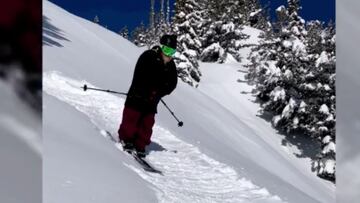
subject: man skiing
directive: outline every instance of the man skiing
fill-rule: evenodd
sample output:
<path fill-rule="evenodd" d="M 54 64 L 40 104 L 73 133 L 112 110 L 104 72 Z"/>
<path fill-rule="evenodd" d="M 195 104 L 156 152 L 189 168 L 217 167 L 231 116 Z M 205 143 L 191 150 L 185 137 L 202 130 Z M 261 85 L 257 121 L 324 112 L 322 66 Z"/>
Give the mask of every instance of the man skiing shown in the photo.
<path fill-rule="evenodd" d="M 175 64 L 172 58 L 176 52 L 177 42 L 176 35 L 163 35 L 160 40 L 160 46 L 155 46 L 151 49 L 144 52 L 139 58 L 135 67 L 132 83 L 128 92 L 124 107 L 122 120 L 118 132 L 120 141 L 123 146 L 124 150 L 129 152 L 135 150 L 137 155 L 140 157 L 145 157 L 145 147 L 150 144 L 151 141 L 152 129 L 155 122 L 155 115 L 157 112 L 157 106 L 162 97 L 171 93 L 176 88 L 177 82 L 177 72 Z"/>

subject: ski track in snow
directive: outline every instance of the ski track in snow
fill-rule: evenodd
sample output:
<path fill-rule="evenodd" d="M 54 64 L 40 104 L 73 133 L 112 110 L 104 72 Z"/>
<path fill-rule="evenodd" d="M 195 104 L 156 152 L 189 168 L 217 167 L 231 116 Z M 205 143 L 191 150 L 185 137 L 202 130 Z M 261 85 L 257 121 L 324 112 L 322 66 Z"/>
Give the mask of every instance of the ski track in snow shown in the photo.
<path fill-rule="evenodd" d="M 155 124 L 152 139 L 152 141 L 159 144 L 158 148 L 150 152 L 147 158 L 152 165 L 163 172 L 163 176 L 158 174 L 146 172 L 134 162 L 134 165 L 124 164 L 134 171 L 141 177 L 152 184 L 158 198 L 159 202 L 268 202 L 284 202 L 277 196 L 271 195 L 266 189 L 258 187 L 250 181 L 240 177 L 235 170 L 228 166 L 215 160 L 200 152 L 198 148 L 179 139 L 169 131 Z M 56 71 L 43 73 L 43 87 L 45 92 L 72 106 L 89 117 L 92 123 L 99 129 L 109 130 L 111 132 L 116 132 L 121 118 L 124 99 L 107 93 L 95 91 L 84 91 L 80 88 L 86 83 L 90 87 L 95 87 L 85 81 L 80 81 L 69 78 Z M 172 152 L 176 149 L 177 153 Z M 162 149 L 162 148 L 170 150 L 168 151 Z"/>

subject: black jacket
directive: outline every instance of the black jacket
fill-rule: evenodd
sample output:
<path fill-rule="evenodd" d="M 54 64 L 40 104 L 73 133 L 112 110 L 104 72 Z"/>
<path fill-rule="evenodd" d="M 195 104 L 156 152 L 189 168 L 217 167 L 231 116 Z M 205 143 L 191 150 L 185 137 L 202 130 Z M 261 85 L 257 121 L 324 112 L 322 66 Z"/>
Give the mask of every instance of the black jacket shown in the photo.
<path fill-rule="evenodd" d="M 172 60 L 165 65 L 161 56 L 161 50 L 159 46 L 155 46 L 150 50 L 145 51 L 139 58 L 136 65 L 131 86 L 128 92 L 128 95 L 126 99 L 125 106 L 133 108 L 141 112 L 146 113 L 157 113 L 157 106 L 159 102 L 162 97 L 169 94 L 176 88 L 177 82 L 177 72 L 175 64 L 173 60 Z"/>

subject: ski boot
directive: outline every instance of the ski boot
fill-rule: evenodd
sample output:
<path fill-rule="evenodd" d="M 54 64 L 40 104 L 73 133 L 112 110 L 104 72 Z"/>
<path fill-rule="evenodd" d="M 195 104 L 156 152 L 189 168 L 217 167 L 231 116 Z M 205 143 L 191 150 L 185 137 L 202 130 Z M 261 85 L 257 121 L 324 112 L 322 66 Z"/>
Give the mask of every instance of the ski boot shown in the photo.
<path fill-rule="evenodd" d="M 135 148 L 133 143 L 128 141 L 120 140 L 120 142 L 122 146 L 124 151 L 129 153 L 131 154 L 132 152 L 132 150 L 133 152 Z"/>
<path fill-rule="evenodd" d="M 146 153 L 145 150 L 140 149 L 136 149 L 136 156 L 138 156 L 140 158 L 145 158 L 146 157 Z"/>

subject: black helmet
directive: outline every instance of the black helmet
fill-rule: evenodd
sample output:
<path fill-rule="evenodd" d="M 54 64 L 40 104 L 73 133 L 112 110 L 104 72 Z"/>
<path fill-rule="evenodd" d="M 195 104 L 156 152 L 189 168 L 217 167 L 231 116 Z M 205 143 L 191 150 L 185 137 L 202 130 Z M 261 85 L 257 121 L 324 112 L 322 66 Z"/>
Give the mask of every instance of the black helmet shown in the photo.
<path fill-rule="evenodd" d="M 177 36 L 175 35 L 163 35 L 160 39 L 160 44 L 175 49 L 177 48 Z"/>

